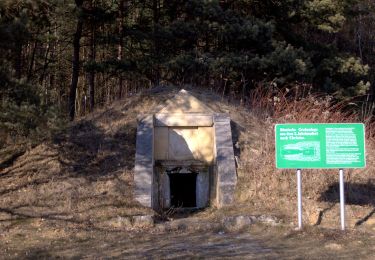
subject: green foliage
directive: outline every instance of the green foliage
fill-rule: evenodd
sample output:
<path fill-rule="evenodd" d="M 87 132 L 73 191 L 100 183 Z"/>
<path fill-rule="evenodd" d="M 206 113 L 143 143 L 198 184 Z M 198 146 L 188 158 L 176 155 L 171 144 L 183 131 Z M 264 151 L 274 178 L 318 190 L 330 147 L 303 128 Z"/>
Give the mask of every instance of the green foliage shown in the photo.
<path fill-rule="evenodd" d="M 64 117 L 56 106 L 49 104 L 42 104 L 40 96 L 33 86 L 26 84 L 22 81 L 12 80 L 8 78 L 4 74 L 4 69 L 0 73 L 0 81 L 1 83 L 0 94 L 2 101 L 0 104 L 0 127 L 2 135 L 8 136 L 8 141 L 17 142 L 26 138 L 33 142 L 38 142 L 47 138 L 53 133 L 60 129 L 65 121 Z"/>
<path fill-rule="evenodd" d="M 336 57 L 332 59 L 327 59 L 323 60 L 322 64 L 320 69 L 326 73 L 326 75 L 324 87 L 327 91 L 334 92 L 341 98 L 366 94 L 370 87 L 370 83 L 365 80 L 369 70 L 369 65 L 363 65 L 358 58 L 353 57 L 349 56 L 350 57 Z"/>
<path fill-rule="evenodd" d="M 49 24 L 48 16 L 50 11 L 50 3 L 40 0 L 38 1 L 5 1 L 0 4 L 0 113 L 0 122 L 1 136 L 6 137 L 7 141 L 1 140 L 0 145 L 4 145 L 8 142 L 17 142 L 26 139 L 33 142 L 37 142 L 46 138 L 53 132 L 60 128 L 64 117 L 61 116 L 60 110 L 50 103 L 43 101 L 42 94 L 39 86 L 28 81 L 24 75 L 25 67 L 22 60 L 23 48 L 27 43 L 31 41 L 34 30 L 40 30 Z M 35 36 L 42 38 L 39 34 Z"/>
<path fill-rule="evenodd" d="M 373 52 L 373 23 L 374 4 L 368 0 L 267 0 L 263 1 L 253 0 L 224 1 L 212 0 L 152 0 L 136 1 L 82 0 L 82 5 L 77 6 L 74 0 L 59 1 L 55 0 L 0 0 L 0 79 L 2 127 L 12 135 L 32 136 L 33 129 L 52 129 L 59 124 L 59 114 L 66 112 L 69 95 L 76 94 L 75 105 L 79 115 L 88 112 L 86 100 L 90 97 L 88 82 L 96 88 L 92 95 L 96 104 L 103 104 L 143 86 L 162 83 L 182 84 L 186 83 L 214 87 L 229 93 L 248 93 L 261 82 L 271 82 L 280 86 L 290 86 L 296 84 L 311 84 L 313 91 L 330 93 L 340 98 L 367 94 L 374 78 L 373 71 L 367 64 L 375 64 Z M 80 40 L 80 54 L 78 88 L 70 93 L 72 74 L 73 39 L 77 28 L 77 19 L 83 20 L 83 28 Z"/>
<path fill-rule="evenodd" d="M 66 121 L 59 111 L 55 106 L 43 107 L 25 102 L 20 104 L 10 101 L 3 101 L 0 107 L 0 126 L 2 133 L 8 136 L 10 142 L 15 143 L 26 138 L 33 143 L 37 143 L 50 137 L 54 133 L 61 129 Z"/>
<path fill-rule="evenodd" d="M 304 10 L 302 14 L 303 14 L 310 25 L 311 26 L 316 28 L 322 31 L 330 33 L 335 33 L 339 31 L 342 27 L 346 19 L 344 13 L 345 1 L 327 0 L 309 0 L 311 1 L 306 1 Z"/>
<path fill-rule="evenodd" d="M 268 55 L 262 58 L 261 64 L 265 64 L 267 66 L 264 68 L 270 71 L 277 77 L 277 81 L 282 84 L 293 81 L 293 80 L 306 81 L 314 75 L 314 70 L 308 54 L 301 48 L 296 49 L 296 48 L 284 42 L 274 43 L 275 47 L 274 51 Z"/>

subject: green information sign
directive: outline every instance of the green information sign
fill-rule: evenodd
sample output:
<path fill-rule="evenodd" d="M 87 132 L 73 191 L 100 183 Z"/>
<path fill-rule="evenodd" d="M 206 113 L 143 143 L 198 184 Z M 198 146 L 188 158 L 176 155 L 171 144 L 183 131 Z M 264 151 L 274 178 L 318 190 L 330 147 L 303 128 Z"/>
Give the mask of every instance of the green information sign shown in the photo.
<path fill-rule="evenodd" d="M 311 168 L 364 168 L 366 164 L 365 160 L 364 125 L 359 123 L 346 124 L 277 124 L 275 127 L 275 136 L 276 168 L 300 169 Z"/>

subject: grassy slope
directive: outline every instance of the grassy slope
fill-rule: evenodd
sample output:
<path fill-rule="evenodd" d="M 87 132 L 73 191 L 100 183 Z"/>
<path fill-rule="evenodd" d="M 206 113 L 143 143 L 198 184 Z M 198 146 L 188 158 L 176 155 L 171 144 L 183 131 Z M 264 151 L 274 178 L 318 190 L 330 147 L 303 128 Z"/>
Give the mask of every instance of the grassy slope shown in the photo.
<path fill-rule="evenodd" d="M 10 225 L 9 219 L 30 219 L 41 218 L 55 220 L 62 220 L 68 223 L 101 227 L 108 225 L 108 221 L 117 217 L 151 213 L 150 209 L 145 209 L 133 200 L 133 172 L 135 147 L 136 119 L 137 115 L 152 111 L 178 91 L 172 88 L 150 92 L 146 92 L 115 103 L 78 120 L 51 141 L 35 147 L 16 159 L 11 165 L 0 171 L 0 220 L 2 224 Z M 274 123 L 288 120 L 282 117 L 266 118 L 255 105 L 251 111 L 235 102 L 224 101 L 216 94 L 194 89 L 193 94 L 202 100 L 215 111 L 229 113 L 233 122 L 232 127 L 235 152 L 239 163 L 238 174 L 239 178 L 235 205 L 222 211 L 223 214 L 263 213 L 280 215 L 287 221 L 295 221 L 296 188 L 295 183 L 295 175 L 293 171 L 280 171 L 275 169 L 273 159 L 274 155 L 273 128 Z M 308 223 L 329 226 L 338 226 L 337 181 L 338 177 L 335 171 L 308 171 L 303 175 L 304 193 L 304 212 Z M 347 207 L 349 225 L 353 226 L 362 220 L 366 220 L 364 226 L 373 228 L 375 197 L 375 163 L 373 150 L 374 142 L 368 139 L 367 147 L 368 155 L 368 167 L 363 170 L 350 170 L 346 176 L 348 201 L 351 205 Z"/>

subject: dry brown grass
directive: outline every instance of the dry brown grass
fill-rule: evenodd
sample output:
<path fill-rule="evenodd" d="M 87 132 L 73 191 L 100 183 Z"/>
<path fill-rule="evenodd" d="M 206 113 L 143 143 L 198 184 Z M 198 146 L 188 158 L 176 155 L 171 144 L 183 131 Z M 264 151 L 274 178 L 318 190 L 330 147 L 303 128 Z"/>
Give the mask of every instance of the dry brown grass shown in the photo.
<path fill-rule="evenodd" d="M 14 219 L 50 219 L 72 224 L 101 227 L 108 220 L 140 214 L 151 214 L 150 210 L 142 207 L 133 200 L 133 174 L 137 115 L 154 111 L 179 90 L 171 87 L 147 91 L 117 102 L 79 119 L 52 140 L 30 150 L 0 171 L 0 225 L 11 226 Z M 296 192 L 295 175 L 293 171 L 275 170 L 274 159 L 274 137 L 273 128 L 275 123 L 296 122 L 338 122 L 359 121 L 360 115 L 347 103 L 334 103 L 330 97 L 310 94 L 307 86 L 300 86 L 296 89 L 284 90 L 257 88 L 247 99 L 247 103 L 242 105 L 235 100 L 223 100 L 220 94 L 216 94 L 203 89 L 189 89 L 201 100 L 215 111 L 229 113 L 233 121 L 232 130 L 236 156 L 239 162 L 238 174 L 239 178 L 235 206 L 231 209 L 233 214 L 246 211 L 281 215 L 294 221 L 295 215 Z M 336 185 L 338 177 L 335 171 L 303 170 L 304 209 L 310 223 L 332 226 L 337 225 Z M 348 170 L 346 176 L 348 198 L 352 205 L 348 207 L 348 218 L 352 227 L 361 220 L 374 218 L 371 213 L 375 205 L 374 182 L 375 178 L 374 137 L 371 120 L 367 120 L 367 168 L 360 170 Z"/>
<path fill-rule="evenodd" d="M 258 120 L 243 128 L 251 130 L 241 132 L 239 140 L 241 164 L 238 172 L 240 181 L 237 195 L 239 204 L 244 205 L 250 204 L 252 208 L 264 212 L 277 212 L 295 221 L 296 201 L 296 183 L 295 170 L 277 170 L 275 166 L 274 153 L 274 124 L 279 123 L 306 123 L 365 122 L 366 126 L 367 168 L 363 169 L 354 169 L 346 170 L 346 193 L 348 204 L 348 224 L 352 227 L 359 224 L 363 218 L 370 216 L 375 204 L 375 169 L 374 150 L 375 146 L 374 135 L 374 121 L 371 113 L 363 113 L 356 103 L 349 101 L 336 102 L 331 96 L 315 94 L 311 94 L 309 86 L 300 85 L 292 89 L 272 89 L 261 87 L 254 90 L 249 97 L 248 105 L 253 116 Z M 338 225 L 338 170 L 303 170 L 303 186 L 304 214 L 306 222 L 313 224 L 325 224 L 329 226 Z"/>

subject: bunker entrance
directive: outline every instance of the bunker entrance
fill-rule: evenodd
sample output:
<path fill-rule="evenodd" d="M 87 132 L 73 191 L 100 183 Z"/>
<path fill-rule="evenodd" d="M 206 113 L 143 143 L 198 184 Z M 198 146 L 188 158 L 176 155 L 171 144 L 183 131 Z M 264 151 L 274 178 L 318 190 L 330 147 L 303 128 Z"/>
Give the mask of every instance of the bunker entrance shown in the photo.
<path fill-rule="evenodd" d="M 211 190 L 210 183 L 214 183 L 210 181 L 211 172 L 210 167 L 198 161 L 157 161 L 156 163 L 154 179 L 156 184 L 154 187 L 154 197 L 156 205 L 160 205 L 159 208 L 163 209 L 167 209 L 171 207 L 185 209 L 201 209 L 206 207 L 209 205 L 210 191 Z"/>
<path fill-rule="evenodd" d="M 186 208 L 193 207 L 197 207 L 196 196 L 196 189 L 197 173 L 181 173 L 179 174 L 169 174 L 170 184 L 170 190 L 171 206 L 176 207 L 181 207 Z"/>
<path fill-rule="evenodd" d="M 231 121 L 229 115 L 221 113 L 216 113 L 209 107 L 185 90 L 180 90 L 172 99 L 168 100 L 163 108 L 150 114 L 142 115 L 138 118 L 134 175 L 134 191 L 135 199 L 143 205 L 158 210 L 173 207 L 182 207 L 186 209 L 202 209 L 210 205 L 221 207 L 232 204 L 234 197 L 234 192 L 237 180 L 231 129 Z M 176 172 L 176 176 L 171 174 Z"/>

